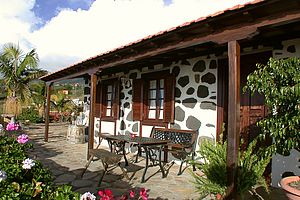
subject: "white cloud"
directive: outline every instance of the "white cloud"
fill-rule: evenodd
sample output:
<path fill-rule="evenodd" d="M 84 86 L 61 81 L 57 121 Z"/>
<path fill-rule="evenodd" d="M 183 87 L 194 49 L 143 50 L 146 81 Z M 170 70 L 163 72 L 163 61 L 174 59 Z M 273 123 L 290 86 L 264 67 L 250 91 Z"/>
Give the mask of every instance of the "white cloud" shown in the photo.
<path fill-rule="evenodd" d="M 17 38 L 27 40 L 35 47 L 39 53 L 42 67 L 52 71 L 57 70 L 61 67 L 65 67 L 79 61 L 140 39 L 150 34 L 154 34 L 158 32 L 181 24 L 215 12 L 251 0 L 228 0 L 224 1 L 216 0 L 174 0 L 170 5 L 165 6 L 163 0 L 96 0 L 87 11 L 79 9 L 75 11 L 67 9 L 62 9 L 57 16 L 53 18 L 40 29 L 30 33 L 30 29 L 34 23 L 34 15 L 30 10 L 33 6 L 34 0 L 11 0 L 7 2 L 15 1 L 26 2 L 18 8 L 10 8 L 11 18 L 5 17 L 5 14 L 0 12 L 0 26 L 3 27 L 2 23 L 8 25 L 13 22 L 9 20 L 13 18 L 15 27 L 8 31 L 12 33 L 12 35 L 7 34 L 2 36 L 0 31 L 0 44 L 3 40 L 12 41 L 16 41 Z M 20 18 L 11 13 L 24 13 Z M 4 0 L 1 0 L 1 7 Z M 17 9 L 22 12 L 16 12 Z M 30 19 L 25 21 L 22 19 Z"/>

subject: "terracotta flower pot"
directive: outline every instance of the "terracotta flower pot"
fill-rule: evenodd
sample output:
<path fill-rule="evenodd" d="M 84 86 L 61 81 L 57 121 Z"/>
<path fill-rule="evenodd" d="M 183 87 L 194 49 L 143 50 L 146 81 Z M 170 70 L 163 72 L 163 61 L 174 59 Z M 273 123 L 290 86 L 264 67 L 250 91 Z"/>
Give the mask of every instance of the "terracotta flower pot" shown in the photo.
<path fill-rule="evenodd" d="M 283 178 L 280 182 L 281 187 L 284 189 L 285 193 L 288 198 L 288 199 L 293 200 L 300 200 L 300 190 L 296 189 L 297 188 L 292 187 L 289 185 L 291 182 L 300 181 L 300 176 L 291 176 Z"/>

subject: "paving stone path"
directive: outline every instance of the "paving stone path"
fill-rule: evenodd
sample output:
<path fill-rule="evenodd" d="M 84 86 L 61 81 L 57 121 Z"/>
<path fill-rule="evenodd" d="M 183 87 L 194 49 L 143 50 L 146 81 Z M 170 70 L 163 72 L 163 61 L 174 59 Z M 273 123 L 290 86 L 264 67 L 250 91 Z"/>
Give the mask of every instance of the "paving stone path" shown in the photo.
<path fill-rule="evenodd" d="M 168 174 L 166 178 L 161 178 L 161 173 L 158 166 L 154 166 L 149 168 L 146 175 L 146 182 L 142 183 L 140 182 L 145 164 L 143 157 L 139 163 L 130 164 L 126 169 L 127 169 L 128 176 L 133 178 L 130 181 L 123 177 L 120 168 L 116 167 L 109 171 L 104 177 L 100 187 L 97 186 L 100 175 L 103 171 L 103 168 L 101 162 L 96 160 L 92 162 L 83 177 L 81 179 L 81 173 L 86 163 L 87 149 L 87 143 L 83 144 L 71 144 L 67 142 L 65 137 L 67 130 L 68 124 L 60 123 L 50 124 L 49 133 L 49 140 L 46 144 L 44 141 L 44 125 L 30 125 L 26 130 L 34 145 L 34 150 L 30 151 L 30 156 L 41 161 L 44 165 L 49 168 L 55 178 L 54 182 L 57 184 L 69 184 L 73 186 L 74 191 L 82 193 L 89 191 L 95 194 L 101 189 L 111 189 L 116 196 L 120 196 L 133 188 L 146 188 L 150 199 L 171 200 L 199 199 L 199 195 L 195 192 L 195 188 L 191 182 L 193 179 L 187 168 L 182 175 L 178 176 L 178 165 L 174 164 L 169 166 Z M 274 195 L 280 198 L 274 198 L 269 195 L 266 199 L 284 199 L 281 192 L 281 190 Z M 211 196 L 204 199 L 214 199 Z M 251 199 L 258 199 L 256 198 L 248 198 Z"/>

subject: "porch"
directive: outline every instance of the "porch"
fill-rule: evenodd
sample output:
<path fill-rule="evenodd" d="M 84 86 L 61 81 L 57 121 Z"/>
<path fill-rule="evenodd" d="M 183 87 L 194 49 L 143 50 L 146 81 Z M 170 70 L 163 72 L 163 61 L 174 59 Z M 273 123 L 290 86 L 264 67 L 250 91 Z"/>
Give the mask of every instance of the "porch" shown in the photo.
<path fill-rule="evenodd" d="M 49 142 L 45 143 L 43 140 L 44 129 L 45 129 L 44 125 L 30 125 L 28 128 L 28 133 L 34 145 L 35 150 L 29 153 L 33 156 L 37 156 L 37 159 L 50 169 L 54 176 L 56 184 L 68 184 L 72 185 L 74 190 L 82 193 L 89 191 L 96 194 L 97 190 L 98 190 L 97 186 L 100 174 L 103 169 L 100 161 L 96 161 L 92 162 L 85 175 L 81 179 L 80 175 L 86 162 L 86 157 L 87 143 L 83 144 L 71 144 L 66 141 L 65 134 L 69 124 L 59 123 L 50 123 L 49 130 L 50 135 Z M 132 188 L 146 188 L 150 199 L 197 199 L 198 194 L 195 191 L 195 189 L 191 182 L 192 178 L 188 170 L 185 170 L 182 175 L 178 176 L 178 165 L 172 165 L 166 178 L 162 179 L 159 171 L 159 167 L 150 167 L 147 173 L 150 176 L 145 183 L 139 182 L 143 172 L 144 162 L 143 159 L 141 162 L 137 163 L 137 167 L 128 168 L 128 174 L 130 177 L 133 173 L 131 171 L 137 170 L 133 179 L 129 181 L 121 176 L 122 174 L 121 170 L 118 167 L 111 171 L 105 176 L 100 188 L 99 189 L 111 189 L 115 195 L 120 195 Z M 257 190 L 260 195 L 265 199 L 279 200 L 283 200 L 286 198 L 280 188 L 271 188 L 271 194 L 262 193 L 262 190 Z M 256 199 L 255 195 L 247 195 L 247 199 Z M 212 197 L 208 197 L 205 199 L 213 199 Z"/>

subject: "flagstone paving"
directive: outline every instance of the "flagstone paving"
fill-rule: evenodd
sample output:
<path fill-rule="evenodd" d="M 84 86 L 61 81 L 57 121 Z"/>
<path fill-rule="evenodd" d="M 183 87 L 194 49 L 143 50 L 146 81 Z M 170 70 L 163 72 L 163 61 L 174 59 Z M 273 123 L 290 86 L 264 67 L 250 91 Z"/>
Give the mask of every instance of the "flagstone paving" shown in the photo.
<path fill-rule="evenodd" d="M 187 168 L 182 175 L 178 176 L 178 165 L 175 164 L 168 166 L 168 174 L 166 178 L 161 178 L 161 173 L 158 166 L 154 166 L 149 168 L 146 175 L 146 183 L 140 183 L 143 172 L 143 168 L 145 164 L 143 157 L 139 163 L 130 164 L 126 169 L 128 174 L 132 178 L 130 181 L 123 177 L 120 168 L 114 168 L 107 173 L 104 177 L 100 187 L 97 186 L 100 175 L 104 170 L 100 161 L 96 160 L 92 162 L 83 177 L 80 176 L 86 162 L 87 148 L 87 143 L 83 144 L 71 144 L 67 142 L 65 137 L 68 125 L 63 123 L 58 123 L 54 124 L 50 124 L 49 133 L 49 142 L 44 142 L 44 125 L 30 125 L 27 131 L 34 145 L 34 150 L 30 151 L 30 156 L 41 161 L 45 166 L 49 168 L 55 178 L 54 181 L 57 184 L 69 184 L 73 186 L 74 191 L 82 193 L 89 191 L 96 194 L 99 189 L 111 189 L 116 197 L 128 192 L 132 188 L 146 188 L 150 199 L 171 200 L 198 199 L 199 195 L 195 192 L 195 188 L 191 182 L 193 179 Z M 272 194 L 264 195 L 263 199 L 285 199 L 281 190 L 272 190 Z M 247 199 L 259 199 L 252 196 Z M 213 199 L 211 196 L 204 199 Z"/>

